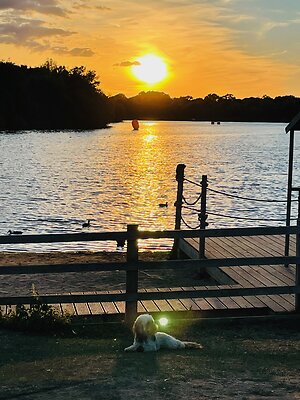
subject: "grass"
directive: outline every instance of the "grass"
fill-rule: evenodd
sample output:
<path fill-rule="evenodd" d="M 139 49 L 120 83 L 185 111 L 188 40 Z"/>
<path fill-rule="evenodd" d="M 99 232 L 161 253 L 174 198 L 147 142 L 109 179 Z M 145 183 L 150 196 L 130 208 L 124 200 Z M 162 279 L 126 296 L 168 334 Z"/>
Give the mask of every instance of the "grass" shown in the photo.
<path fill-rule="evenodd" d="M 105 324 L 89 326 L 73 326 L 73 334 L 66 337 L 56 336 L 40 336 L 0 330 L 1 352 L 0 363 L 1 399 L 67 399 L 72 398 L 113 400 L 126 398 L 163 399 L 180 399 L 184 397 L 191 399 L 230 398 L 245 399 L 270 398 L 295 399 L 300 398 L 299 366 L 300 352 L 300 319 L 296 317 L 279 321 L 262 319 L 205 321 L 174 321 L 165 331 L 179 338 L 201 342 L 204 346 L 204 350 L 163 351 L 156 353 L 124 353 L 123 348 L 130 344 L 132 339 L 130 330 L 123 325 Z"/>

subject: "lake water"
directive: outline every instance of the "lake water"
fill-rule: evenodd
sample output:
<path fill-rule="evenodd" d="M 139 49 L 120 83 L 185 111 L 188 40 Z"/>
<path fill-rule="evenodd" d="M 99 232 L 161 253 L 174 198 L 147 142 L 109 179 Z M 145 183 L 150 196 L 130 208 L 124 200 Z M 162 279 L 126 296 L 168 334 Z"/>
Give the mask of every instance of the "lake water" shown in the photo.
<path fill-rule="evenodd" d="M 289 136 L 284 133 L 285 124 L 251 123 L 224 123 L 212 125 L 208 122 L 160 122 L 140 121 L 140 131 L 132 131 L 131 121 L 111 125 L 109 129 L 86 131 L 25 131 L 0 133 L 0 234 L 5 235 L 9 229 L 20 230 L 27 234 L 52 233 L 77 233 L 82 231 L 82 222 L 91 218 L 91 226 L 88 231 L 126 230 L 127 223 L 138 223 L 141 229 L 174 229 L 176 189 L 175 170 L 178 163 L 186 164 L 185 174 L 188 179 L 200 183 L 202 174 L 207 174 L 210 189 L 246 197 L 262 199 L 286 199 L 288 152 Z M 220 227 L 272 225 L 284 225 L 285 213 L 285 204 L 267 203 L 240 200 L 208 191 L 208 211 L 222 216 L 209 214 L 209 228 Z M 46 250 L 57 248 L 62 250 L 87 249 L 99 250 L 106 249 L 115 249 L 115 243 L 93 243 L 88 246 L 84 244 L 2 246 L 2 250 Z M 198 197 L 199 187 L 186 182 L 185 196 L 190 203 Z M 185 208 L 184 217 L 190 226 L 198 225 L 197 214 Z M 171 243 L 143 242 L 142 247 L 169 247 Z M 294 185 L 299 177 L 299 167 L 295 162 Z M 299 158 L 299 148 L 296 134 L 295 159 Z M 170 205 L 163 209 L 157 205 L 166 202 Z M 247 218 L 254 220 L 229 218 L 225 216 Z"/>

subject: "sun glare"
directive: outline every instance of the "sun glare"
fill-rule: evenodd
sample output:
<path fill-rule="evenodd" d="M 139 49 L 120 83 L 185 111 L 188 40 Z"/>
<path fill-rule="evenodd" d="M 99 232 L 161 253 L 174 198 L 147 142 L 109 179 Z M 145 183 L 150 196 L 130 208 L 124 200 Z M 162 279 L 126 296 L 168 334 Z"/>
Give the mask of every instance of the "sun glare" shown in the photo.
<path fill-rule="evenodd" d="M 159 57 L 152 54 L 148 54 L 137 59 L 140 65 L 132 65 L 132 71 L 134 76 L 140 80 L 149 84 L 154 84 L 164 79 L 167 75 L 167 67 L 164 61 Z"/>

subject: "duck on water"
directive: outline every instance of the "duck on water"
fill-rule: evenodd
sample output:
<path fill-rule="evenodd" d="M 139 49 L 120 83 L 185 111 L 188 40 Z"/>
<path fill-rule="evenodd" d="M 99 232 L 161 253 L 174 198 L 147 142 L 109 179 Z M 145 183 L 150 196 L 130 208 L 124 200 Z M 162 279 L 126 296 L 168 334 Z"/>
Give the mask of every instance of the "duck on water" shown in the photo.
<path fill-rule="evenodd" d="M 20 235 L 24 232 L 21 231 L 15 230 L 8 230 L 7 234 L 8 233 L 10 235 Z"/>

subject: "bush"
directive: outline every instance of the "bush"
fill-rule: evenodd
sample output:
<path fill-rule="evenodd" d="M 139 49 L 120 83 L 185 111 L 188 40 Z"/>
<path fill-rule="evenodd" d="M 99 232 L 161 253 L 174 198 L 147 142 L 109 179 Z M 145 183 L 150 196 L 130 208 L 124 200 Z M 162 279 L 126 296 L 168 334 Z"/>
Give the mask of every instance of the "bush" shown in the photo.
<path fill-rule="evenodd" d="M 39 294 L 35 290 L 33 285 L 33 296 L 35 300 L 35 303 L 30 305 L 17 305 L 15 310 L 10 309 L 6 315 L 0 314 L 0 325 L 6 328 L 14 329 L 28 332 L 43 333 L 55 333 L 70 330 L 71 321 L 70 316 L 61 316 L 52 306 L 42 303 L 39 298 Z"/>

